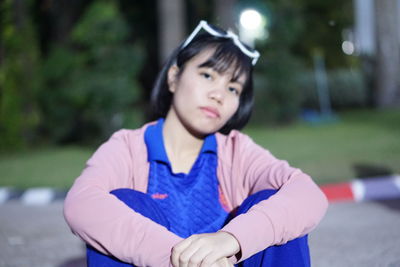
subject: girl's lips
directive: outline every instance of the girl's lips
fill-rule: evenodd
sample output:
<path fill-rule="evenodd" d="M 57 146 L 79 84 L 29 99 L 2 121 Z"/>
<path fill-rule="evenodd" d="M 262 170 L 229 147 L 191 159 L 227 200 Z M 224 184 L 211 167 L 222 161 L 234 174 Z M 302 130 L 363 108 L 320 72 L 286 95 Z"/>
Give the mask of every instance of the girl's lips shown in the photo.
<path fill-rule="evenodd" d="M 216 109 L 212 107 L 201 107 L 200 109 L 208 116 L 214 118 L 219 118 L 220 116 L 220 115 L 217 109 Z"/>

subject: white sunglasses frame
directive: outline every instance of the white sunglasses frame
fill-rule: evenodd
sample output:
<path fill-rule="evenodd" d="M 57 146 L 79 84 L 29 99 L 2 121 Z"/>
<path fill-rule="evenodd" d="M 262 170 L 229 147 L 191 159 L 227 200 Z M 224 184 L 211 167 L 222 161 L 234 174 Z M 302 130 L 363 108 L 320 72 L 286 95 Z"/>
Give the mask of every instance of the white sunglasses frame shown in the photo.
<path fill-rule="evenodd" d="M 236 34 L 228 30 L 226 34 L 222 34 L 215 30 L 211 27 L 209 25 L 206 21 L 202 20 L 200 22 L 194 30 L 188 37 L 183 44 L 181 48 L 182 49 L 184 48 L 191 42 L 201 29 L 203 29 L 213 36 L 224 38 L 228 38 L 232 39 L 235 45 L 246 55 L 251 58 L 252 58 L 252 65 L 254 66 L 260 56 L 260 54 L 257 50 L 251 51 L 245 47 Z"/>

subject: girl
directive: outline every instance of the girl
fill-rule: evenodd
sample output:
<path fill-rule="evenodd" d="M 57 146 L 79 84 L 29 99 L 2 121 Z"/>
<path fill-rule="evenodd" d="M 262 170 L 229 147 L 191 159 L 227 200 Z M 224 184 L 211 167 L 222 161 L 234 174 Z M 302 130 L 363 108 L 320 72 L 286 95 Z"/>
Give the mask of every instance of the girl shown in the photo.
<path fill-rule="evenodd" d="M 153 110 L 160 119 L 135 130 L 120 130 L 98 149 L 88 161 L 86 167 L 71 188 L 65 200 L 64 215 L 73 232 L 88 244 L 87 249 L 88 266 L 231 266 L 236 263 L 242 266 L 310 266 L 306 235 L 320 222 L 327 208 L 327 200 L 316 184 L 300 170 L 290 167 L 286 161 L 279 160 L 239 131 L 249 119 L 253 103 L 252 70 L 259 56 L 258 52 L 242 44 L 236 35 L 222 30 L 202 21 L 192 34 L 173 53 L 157 78 L 152 97 Z"/>

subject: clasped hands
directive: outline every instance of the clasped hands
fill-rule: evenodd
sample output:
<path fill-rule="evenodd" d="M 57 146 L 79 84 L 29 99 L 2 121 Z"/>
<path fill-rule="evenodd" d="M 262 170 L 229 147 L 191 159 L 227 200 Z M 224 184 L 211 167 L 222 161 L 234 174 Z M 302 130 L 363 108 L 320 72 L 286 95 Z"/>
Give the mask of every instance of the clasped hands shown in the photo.
<path fill-rule="evenodd" d="M 240 251 L 240 247 L 236 238 L 229 233 L 221 231 L 215 233 L 199 234 L 193 235 L 175 245 L 172 250 L 171 257 L 171 262 L 174 267 L 229 267 L 234 266 L 229 262 L 228 258 L 236 254 Z"/>

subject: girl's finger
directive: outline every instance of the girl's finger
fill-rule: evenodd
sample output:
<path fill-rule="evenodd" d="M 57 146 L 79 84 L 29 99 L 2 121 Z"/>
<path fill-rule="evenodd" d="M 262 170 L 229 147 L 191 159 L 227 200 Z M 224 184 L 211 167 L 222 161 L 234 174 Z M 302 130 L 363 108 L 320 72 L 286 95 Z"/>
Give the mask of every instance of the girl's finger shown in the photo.
<path fill-rule="evenodd" d="M 207 265 L 207 266 L 216 267 L 233 267 L 233 263 L 232 265 L 226 257 L 225 257 L 221 259 L 220 259 L 211 265 Z"/>
<path fill-rule="evenodd" d="M 192 242 L 197 238 L 196 235 L 192 235 L 179 243 L 173 247 L 171 254 L 171 262 L 174 267 L 181 267 L 180 264 L 180 258 L 181 254 L 185 251 L 185 249 L 189 247 Z"/>
<path fill-rule="evenodd" d="M 193 244 L 193 242 L 180 254 L 179 259 L 179 267 L 187 267 L 189 266 L 191 261 L 192 261 L 192 257 L 199 249 L 199 247 Z M 194 264 L 194 266 L 199 266 L 195 264 Z M 193 262 L 192 265 L 193 267 Z"/>
<path fill-rule="evenodd" d="M 201 265 L 208 254 L 210 254 L 212 251 L 208 249 L 202 248 L 200 248 L 192 255 L 189 261 L 188 267 L 197 267 Z M 210 263 L 205 266 L 209 266 L 212 264 Z"/>
<path fill-rule="evenodd" d="M 211 252 L 204 258 L 200 266 L 201 267 L 217 266 L 224 266 L 220 264 L 224 261 L 220 259 L 222 258 L 214 252 Z M 217 262 L 220 260 L 221 260 L 221 262 Z"/>

